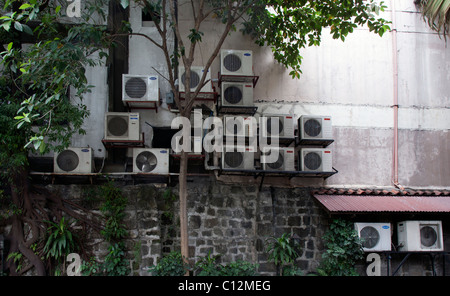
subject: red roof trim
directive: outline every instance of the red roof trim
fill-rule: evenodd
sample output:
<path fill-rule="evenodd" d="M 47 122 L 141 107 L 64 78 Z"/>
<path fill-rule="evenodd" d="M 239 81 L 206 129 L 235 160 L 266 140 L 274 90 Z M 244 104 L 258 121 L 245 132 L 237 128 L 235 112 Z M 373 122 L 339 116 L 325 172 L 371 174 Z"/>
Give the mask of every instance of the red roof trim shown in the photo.
<path fill-rule="evenodd" d="M 314 194 L 314 196 L 329 212 L 336 213 L 375 212 L 437 212 L 446 213 L 450 212 L 450 196 L 444 195 L 437 196 L 397 195 L 398 196 L 387 195 L 334 195 Z"/>

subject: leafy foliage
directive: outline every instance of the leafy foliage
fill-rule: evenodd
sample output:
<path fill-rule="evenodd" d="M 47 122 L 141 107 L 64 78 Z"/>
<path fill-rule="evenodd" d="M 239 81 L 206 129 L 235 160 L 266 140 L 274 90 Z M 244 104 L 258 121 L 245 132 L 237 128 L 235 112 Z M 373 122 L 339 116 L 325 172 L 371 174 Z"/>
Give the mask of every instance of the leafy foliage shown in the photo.
<path fill-rule="evenodd" d="M 426 21 L 431 28 L 439 33 L 443 33 L 444 39 L 449 34 L 450 22 L 450 1 L 442 0 L 416 0 L 416 2 L 419 6 L 421 10 L 423 16 Z"/>
<path fill-rule="evenodd" d="M 190 268 L 188 264 L 183 260 L 181 253 L 177 252 L 171 252 L 160 260 L 158 264 L 151 267 L 147 270 L 154 276 L 181 276 L 185 275 Z"/>
<path fill-rule="evenodd" d="M 301 49 L 307 46 L 320 45 L 322 32 L 324 28 L 330 27 L 330 33 L 334 39 L 341 39 L 342 41 L 359 26 L 367 25 L 369 30 L 381 36 L 389 29 L 388 22 L 378 16 L 378 12 L 385 10 L 382 0 L 378 6 L 374 0 L 366 1 L 361 0 L 345 1 L 326 0 L 322 1 L 306 0 L 288 1 L 270 0 L 268 1 L 259 1 L 248 10 L 249 18 L 244 24 L 243 32 L 252 36 L 257 44 L 271 46 L 274 58 L 283 65 L 292 69 L 290 75 L 294 78 L 300 78 L 302 58 Z"/>
<path fill-rule="evenodd" d="M 269 237 L 266 241 L 266 245 L 267 251 L 269 255 L 268 259 L 274 262 L 277 267 L 282 269 L 281 274 L 284 275 L 296 275 L 300 273 L 293 265 L 295 261 L 299 256 L 300 247 L 296 240 L 293 239 L 289 233 L 283 233 L 281 237 Z"/>
<path fill-rule="evenodd" d="M 323 260 L 318 270 L 319 275 L 338 276 L 353 276 L 358 275 L 355 269 L 355 264 L 357 260 L 362 259 L 364 254 L 361 241 L 352 223 L 341 219 L 337 219 L 332 222 L 329 229 L 325 234 L 323 238 L 326 241 L 325 246 L 327 250 L 322 256 Z"/>

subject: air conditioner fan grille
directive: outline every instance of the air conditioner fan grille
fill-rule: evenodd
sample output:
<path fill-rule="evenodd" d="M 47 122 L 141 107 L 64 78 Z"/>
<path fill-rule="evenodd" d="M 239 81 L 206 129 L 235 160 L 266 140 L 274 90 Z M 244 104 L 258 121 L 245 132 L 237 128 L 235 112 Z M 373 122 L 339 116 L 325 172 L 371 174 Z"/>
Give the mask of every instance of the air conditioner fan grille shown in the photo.
<path fill-rule="evenodd" d="M 79 158 L 77 154 L 74 151 L 70 150 L 64 150 L 64 151 L 57 155 L 57 164 L 60 169 L 64 171 L 69 172 L 74 170 L 78 167 L 79 163 Z"/>
<path fill-rule="evenodd" d="M 422 226 L 420 230 L 420 236 L 421 244 L 426 247 L 431 247 L 436 244 L 438 237 L 438 236 L 435 229 L 433 227 L 429 226 Z"/>
<path fill-rule="evenodd" d="M 128 117 L 118 116 L 110 116 L 107 124 L 107 128 L 109 135 L 120 137 L 125 136 L 127 136 L 128 130 Z"/>
<path fill-rule="evenodd" d="M 278 159 L 274 162 L 270 163 L 266 163 L 268 164 L 266 165 L 272 169 L 279 169 L 283 167 L 284 159 L 282 153 L 278 153 Z"/>
<path fill-rule="evenodd" d="M 304 160 L 304 165 L 307 169 L 312 170 L 317 170 L 321 167 L 322 163 L 321 155 L 315 152 L 307 152 L 304 156 L 303 162 Z"/>
<path fill-rule="evenodd" d="M 361 240 L 362 238 L 362 243 L 363 247 L 371 249 L 373 248 L 379 243 L 380 237 L 378 230 L 371 226 L 365 226 L 365 227 L 361 229 L 360 234 Z"/>
<path fill-rule="evenodd" d="M 158 163 L 157 158 L 154 153 L 147 151 L 145 151 L 138 154 L 135 160 L 137 168 L 141 171 L 144 172 L 149 172 L 153 171 L 156 167 Z"/>
<path fill-rule="evenodd" d="M 125 91 L 128 97 L 137 99 L 142 98 L 144 97 L 147 91 L 147 86 L 145 81 L 141 78 L 134 77 L 129 79 L 128 79 L 125 84 Z"/>
<path fill-rule="evenodd" d="M 196 88 L 198 85 L 200 81 L 200 77 L 199 76 L 195 71 L 191 71 L 190 80 L 190 89 Z M 185 84 L 186 76 L 186 75 L 184 72 L 181 77 L 181 81 L 183 85 Z"/>
<path fill-rule="evenodd" d="M 223 64 L 226 70 L 230 71 L 231 72 L 235 72 L 239 70 L 241 68 L 242 64 L 240 57 L 234 54 L 227 54 L 223 60 Z"/>
<path fill-rule="evenodd" d="M 226 88 L 224 92 L 224 97 L 226 101 L 227 102 L 231 104 L 236 104 L 242 101 L 243 96 L 242 92 L 239 87 L 234 86 L 230 86 Z"/>
<path fill-rule="evenodd" d="M 320 135 L 322 130 L 321 123 L 315 119 L 309 119 L 304 122 L 304 131 L 308 136 L 312 137 L 316 137 Z"/>
<path fill-rule="evenodd" d="M 241 166 L 243 162 L 244 158 L 243 159 L 243 154 L 244 153 L 235 151 L 233 152 L 225 152 L 225 158 L 224 160 L 226 165 L 231 168 L 237 168 Z"/>
<path fill-rule="evenodd" d="M 274 135 L 279 135 L 283 132 L 284 126 L 283 127 L 283 122 L 279 117 L 278 119 L 278 133 L 275 132 Z M 267 127 L 266 125 L 267 133 L 270 135 L 272 135 L 272 125 L 271 127 L 272 122 L 271 118 L 268 118 L 267 121 Z"/>

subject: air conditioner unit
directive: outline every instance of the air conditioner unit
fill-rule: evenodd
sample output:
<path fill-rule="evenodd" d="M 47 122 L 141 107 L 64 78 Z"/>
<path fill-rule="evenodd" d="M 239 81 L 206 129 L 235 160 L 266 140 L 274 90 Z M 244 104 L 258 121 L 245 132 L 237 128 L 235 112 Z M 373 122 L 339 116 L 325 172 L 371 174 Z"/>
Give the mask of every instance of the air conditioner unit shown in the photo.
<path fill-rule="evenodd" d="M 443 236 L 442 221 L 404 221 L 397 224 L 397 230 L 399 250 L 402 251 L 444 251 L 443 242 Z"/>
<path fill-rule="evenodd" d="M 298 121 L 299 136 L 300 140 L 307 139 L 332 139 L 332 123 L 331 118 L 332 117 L 328 116 L 301 115 Z"/>
<path fill-rule="evenodd" d="M 158 76 L 154 75 L 136 75 L 122 74 L 122 101 L 142 101 L 157 102 L 159 99 L 159 83 Z"/>
<path fill-rule="evenodd" d="M 295 138 L 294 129 L 294 120 L 292 115 L 263 115 L 260 119 L 260 129 L 262 129 L 262 137 L 270 137 L 276 135 L 281 138 Z M 272 125 L 273 120 L 278 120 L 278 130 L 273 130 Z"/>
<path fill-rule="evenodd" d="M 55 152 L 54 157 L 54 173 L 92 173 L 94 170 L 94 166 L 93 153 L 92 148 L 75 148 L 71 147 L 59 153 Z"/>
<path fill-rule="evenodd" d="M 205 70 L 203 67 L 193 66 L 191 66 L 190 87 L 190 91 L 193 92 L 196 90 L 199 84 Z M 181 92 L 185 92 L 185 68 L 183 67 L 179 67 L 178 71 L 179 91 Z M 206 70 L 207 72 L 205 80 L 206 83 L 200 91 L 200 92 L 205 93 L 213 92 L 212 88 L 211 75 L 209 70 Z"/>
<path fill-rule="evenodd" d="M 133 148 L 133 172 L 142 173 L 165 174 L 169 174 L 169 150 L 160 148 Z"/>
<path fill-rule="evenodd" d="M 252 123 L 250 120 L 253 118 L 241 116 L 224 116 L 224 135 L 226 136 L 230 136 L 245 137 L 249 136 L 249 127 Z M 256 125 L 255 123 L 254 130 L 255 128 L 254 132 L 256 135 Z"/>
<path fill-rule="evenodd" d="M 269 150 L 274 151 L 271 153 L 278 153 L 278 156 L 274 162 L 268 163 L 262 163 L 263 170 L 274 171 L 295 171 L 295 153 L 294 148 L 289 147 L 285 148 L 284 146 L 279 148 L 263 148 L 262 152 L 264 156 L 269 154 Z"/>
<path fill-rule="evenodd" d="M 299 150 L 299 170 L 302 171 L 328 172 L 333 172 L 332 165 L 332 154 L 330 149 L 316 148 L 304 148 Z"/>
<path fill-rule="evenodd" d="M 231 82 L 222 82 L 221 87 L 221 100 L 222 106 L 254 106 L 253 97 L 253 86 L 251 83 Z"/>
<path fill-rule="evenodd" d="M 133 113 L 111 112 L 107 112 L 105 115 L 105 140 L 130 141 L 136 141 L 140 140 L 140 132 L 139 113 Z"/>
<path fill-rule="evenodd" d="M 252 64 L 253 55 L 252 51 L 248 50 L 221 50 L 221 75 L 249 76 L 253 76 L 253 62 Z"/>
<path fill-rule="evenodd" d="M 223 145 L 222 156 L 222 168 L 225 169 L 248 170 L 255 170 L 254 163 L 254 154 L 256 151 L 250 146 L 231 146 Z"/>
<path fill-rule="evenodd" d="M 196 133 L 195 128 L 191 129 L 190 144 L 188 153 L 191 154 L 201 154 L 203 150 L 202 151 L 203 145 L 202 147 L 203 141 L 203 131 L 202 129 L 198 129 Z M 180 141 L 176 141 L 175 143 L 176 147 L 174 151 L 174 153 L 179 153 L 183 149 L 183 145 L 178 142 Z M 184 141 L 184 136 L 183 139 Z"/>
<path fill-rule="evenodd" d="M 355 223 L 355 228 L 358 234 L 362 241 L 363 250 L 368 252 L 375 251 L 391 251 L 391 223 Z"/>

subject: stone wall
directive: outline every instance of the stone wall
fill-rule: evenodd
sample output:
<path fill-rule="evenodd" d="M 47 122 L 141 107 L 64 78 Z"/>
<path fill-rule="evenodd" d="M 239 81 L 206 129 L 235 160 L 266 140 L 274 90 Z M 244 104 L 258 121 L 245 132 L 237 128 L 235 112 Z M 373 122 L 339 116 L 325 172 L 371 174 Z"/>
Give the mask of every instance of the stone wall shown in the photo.
<path fill-rule="evenodd" d="M 332 218 L 319 205 L 311 195 L 311 188 L 305 187 L 290 188 L 272 187 L 264 187 L 260 190 L 258 186 L 252 185 L 239 186 L 235 184 L 226 184 L 209 177 L 196 177 L 188 181 L 188 196 L 189 250 L 192 263 L 209 254 L 218 257 L 219 262 L 226 263 L 243 260 L 259 264 L 258 273 L 262 275 L 276 275 L 275 265 L 268 261 L 268 255 L 265 249 L 265 241 L 272 236 L 278 237 L 285 233 L 297 234 L 302 249 L 297 264 L 305 275 L 315 272 L 320 263 L 324 249 L 322 238 Z M 149 276 L 148 267 L 154 265 L 165 254 L 180 250 L 178 187 L 168 187 L 158 184 L 138 184 L 132 185 L 116 182 L 128 200 L 125 223 L 129 234 L 126 242 L 132 275 Z M 450 268 L 448 260 L 437 254 L 434 261 L 426 254 L 415 254 L 400 268 L 397 275 L 433 275 L 433 270 L 439 275 Z M 75 201 L 99 214 L 100 201 L 95 197 L 97 185 L 73 185 L 46 185 L 49 189 L 68 199 Z M 96 257 L 101 260 L 108 254 L 108 245 L 99 233 L 92 232 L 87 234 L 87 255 Z M 369 221 L 376 221 L 377 217 L 371 216 L 352 215 L 343 217 L 354 222 Z M 392 255 L 390 270 L 391 274 L 399 265 L 404 255 Z M 412 218 L 408 215 L 378 217 L 384 221 L 405 220 Z M 437 219 L 443 221 L 445 230 L 449 224 L 448 216 L 428 217 L 414 217 L 423 220 Z M 381 275 L 387 275 L 387 254 L 381 254 Z M 359 274 L 365 275 L 368 263 L 361 261 L 357 267 Z M 444 232 L 445 250 L 450 244 L 448 232 Z M 0 228 L 0 233 L 6 234 L 9 230 Z M 175 194 L 171 197 L 165 193 L 169 190 Z"/>
<path fill-rule="evenodd" d="M 285 232 L 298 234 L 302 249 L 298 264 L 305 273 L 314 272 L 320 260 L 323 247 L 320 237 L 324 233 L 327 221 L 324 213 L 313 200 L 309 188 L 281 188 L 263 187 L 260 191 L 257 186 L 242 187 L 234 185 L 227 185 L 206 177 L 199 177 L 188 183 L 189 252 L 193 262 L 209 254 L 218 255 L 221 263 L 225 263 L 243 260 L 259 264 L 259 273 L 263 275 L 275 275 L 276 267 L 266 259 L 265 240 L 272 235 L 280 236 Z M 122 192 L 128 199 L 126 224 L 130 235 L 126 242 L 134 275 L 148 275 L 147 268 L 156 263 L 161 256 L 175 250 L 179 251 L 179 218 L 178 197 L 173 201 L 167 201 L 164 197 L 164 192 L 169 189 L 174 193 L 178 194 L 178 187 L 169 188 L 148 184 L 122 185 Z M 95 185 L 48 185 L 53 191 L 57 191 L 67 198 L 82 199 L 86 197 Z M 90 242 L 92 255 L 102 258 L 106 255 L 106 246 L 98 235 L 93 235 Z"/>

